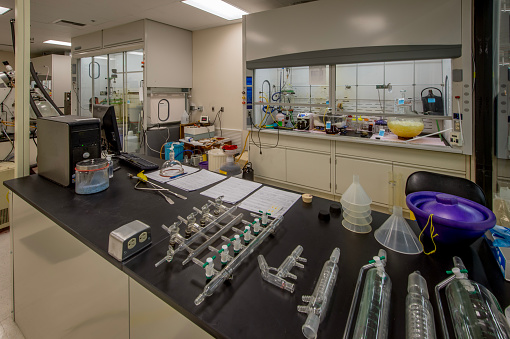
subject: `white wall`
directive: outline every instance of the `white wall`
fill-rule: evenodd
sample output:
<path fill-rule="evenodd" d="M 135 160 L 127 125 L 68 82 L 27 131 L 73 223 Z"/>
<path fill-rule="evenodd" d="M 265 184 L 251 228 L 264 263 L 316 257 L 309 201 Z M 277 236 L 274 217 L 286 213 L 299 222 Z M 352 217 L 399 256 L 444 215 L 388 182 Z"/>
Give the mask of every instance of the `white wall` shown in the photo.
<path fill-rule="evenodd" d="M 13 52 L 4 51 L 0 51 L 0 62 L 7 61 L 8 61 L 10 65 L 14 68 L 15 66 L 15 57 Z M 5 69 L 3 65 L 1 65 L 0 68 L 1 71 L 5 71 Z"/>
<path fill-rule="evenodd" d="M 214 28 L 202 30 L 193 32 L 193 85 L 191 103 L 196 106 L 204 106 L 204 113 L 195 111 L 191 118 L 196 121 L 202 115 L 207 115 L 213 120 L 220 107 L 225 107 L 221 117 L 222 123 L 222 128 L 242 130 L 243 126 L 242 85 L 242 23 Z M 215 124 L 219 129 L 219 120 Z M 215 109 L 214 114 L 212 110 L 213 105 Z"/>

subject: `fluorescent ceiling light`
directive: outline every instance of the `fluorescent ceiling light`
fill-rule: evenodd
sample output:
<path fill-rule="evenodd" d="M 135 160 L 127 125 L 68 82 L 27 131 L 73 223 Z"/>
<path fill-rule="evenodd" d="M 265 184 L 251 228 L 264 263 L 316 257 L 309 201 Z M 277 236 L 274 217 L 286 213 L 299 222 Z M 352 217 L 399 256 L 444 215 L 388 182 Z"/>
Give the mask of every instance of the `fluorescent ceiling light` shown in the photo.
<path fill-rule="evenodd" d="M 43 43 L 59 45 L 64 46 L 69 46 L 70 48 L 71 44 L 70 42 L 66 42 L 53 40 L 47 40 L 43 42 Z"/>
<path fill-rule="evenodd" d="M 244 15 L 248 14 L 248 13 L 233 6 L 223 1 L 219 0 L 186 0 L 181 2 L 223 18 L 227 20 L 231 20 L 240 19 Z"/>
<path fill-rule="evenodd" d="M 143 56 L 143 52 L 131 51 L 130 52 L 126 52 L 128 53 L 126 54 L 137 55 Z"/>
<path fill-rule="evenodd" d="M 11 9 L 12 8 L 8 8 L 0 6 L 0 15 L 2 15 L 10 11 Z"/>

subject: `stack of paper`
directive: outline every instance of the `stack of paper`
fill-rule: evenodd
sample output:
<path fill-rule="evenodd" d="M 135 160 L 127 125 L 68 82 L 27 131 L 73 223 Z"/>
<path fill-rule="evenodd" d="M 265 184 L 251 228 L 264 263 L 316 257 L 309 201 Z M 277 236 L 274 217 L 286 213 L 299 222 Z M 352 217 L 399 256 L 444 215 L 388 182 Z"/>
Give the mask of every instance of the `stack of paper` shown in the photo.
<path fill-rule="evenodd" d="M 262 211 L 271 213 L 271 217 L 277 218 L 284 215 L 288 210 L 301 196 L 297 194 L 265 186 L 258 190 L 242 202 L 238 207 L 254 212 Z"/>
<path fill-rule="evenodd" d="M 182 176 L 194 173 L 200 170 L 199 168 L 196 168 L 188 166 L 183 165 L 184 173 L 180 176 L 173 178 L 168 177 L 160 175 L 160 171 L 158 170 L 149 173 L 145 173 L 148 178 L 161 183 L 166 183 L 169 181 L 174 180 L 181 177 Z"/>
<path fill-rule="evenodd" d="M 201 193 L 201 194 L 209 197 L 214 199 L 220 196 L 223 196 L 223 201 L 234 204 L 241 200 L 258 188 L 263 185 L 262 184 L 233 177 L 230 178 L 216 185 Z"/>
<path fill-rule="evenodd" d="M 177 178 L 168 182 L 169 185 L 179 188 L 186 191 L 192 191 L 197 190 L 220 181 L 226 179 L 226 176 L 208 171 L 209 170 L 202 170 L 196 173 Z"/>

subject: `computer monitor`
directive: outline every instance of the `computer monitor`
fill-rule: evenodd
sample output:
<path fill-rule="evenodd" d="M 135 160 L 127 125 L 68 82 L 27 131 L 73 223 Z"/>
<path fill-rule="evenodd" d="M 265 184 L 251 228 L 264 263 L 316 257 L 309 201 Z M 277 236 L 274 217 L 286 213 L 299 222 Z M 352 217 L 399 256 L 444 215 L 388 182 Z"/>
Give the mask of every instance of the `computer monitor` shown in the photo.
<path fill-rule="evenodd" d="M 122 147 L 120 136 L 116 119 L 115 111 L 114 106 L 110 105 L 102 105 L 94 104 L 93 107 L 93 117 L 100 119 L 101 123 L 102 134 L 102 138 L 106 140 L 107 149 L 115 154 L 120 154 Z"/>

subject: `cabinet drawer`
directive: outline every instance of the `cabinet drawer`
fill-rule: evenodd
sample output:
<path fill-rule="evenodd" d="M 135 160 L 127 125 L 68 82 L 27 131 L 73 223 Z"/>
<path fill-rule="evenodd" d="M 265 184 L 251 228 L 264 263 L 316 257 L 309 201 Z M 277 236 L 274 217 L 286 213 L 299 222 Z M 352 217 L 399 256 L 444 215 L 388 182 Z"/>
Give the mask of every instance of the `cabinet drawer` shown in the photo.
<path fill-rule="evenodd" d="M 289 148 L 294 148 L 329 153 L 331 152 L 331 141 L 329 140 L 317 139 L 305 137 L 285 137 L 284 141 L 284 145 Z"/>
<path fill-rule="evenodd" d="M 287 149 L 286 158 L 286 166 L 287 182 L 313 188 L 323 191 L 331 192 L 331 170 L 330 155 L 301 151 Z"/>

